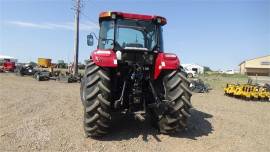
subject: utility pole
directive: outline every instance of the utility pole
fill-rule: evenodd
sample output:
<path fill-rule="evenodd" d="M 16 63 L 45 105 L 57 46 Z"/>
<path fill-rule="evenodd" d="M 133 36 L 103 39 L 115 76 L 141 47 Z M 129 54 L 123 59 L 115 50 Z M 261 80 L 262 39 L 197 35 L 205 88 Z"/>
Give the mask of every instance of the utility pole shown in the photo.
<path fill-rule="evenodd" d="M 76 11 L 75 14 L 75 36 L 74 51 L 74 55 L 73 70 L 73 74 L 74 76 L 78 75 L 78 61 L 79 45 L 79 19 L 81 4 L 80 5 L 80 0 L 76 0 L 75 11 Z"/>

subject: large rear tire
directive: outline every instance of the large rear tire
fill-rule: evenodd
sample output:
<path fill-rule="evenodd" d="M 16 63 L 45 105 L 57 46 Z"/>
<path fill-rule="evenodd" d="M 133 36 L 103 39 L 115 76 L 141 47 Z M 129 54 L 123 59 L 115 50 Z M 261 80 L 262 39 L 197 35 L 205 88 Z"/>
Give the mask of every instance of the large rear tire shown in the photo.
<path fill-rule="evenodd" d="M 81 99 L 84 106 L 84 128 L 86 136 L 87 137 L 98 137 L 106 134 L 108 131 L 110 124 L 111 119 L 110 108 L 110 79 L 108 69 L 102 68 L 98 66 L 91 60 L 90 60 L 88 64 L 86 66 L 85 75 L 81 83 L 81 90 L 80 88 Z"/>
<path fill-rule="evenodd" d="M 169 104 L 170 110 L 166 113 L 165 113 L 161 116 L 159 116 L 158 123 L 159 131 L 162 133 L 168 134 L 181 130 L 185 129 L 187 126 L 187 121 L 190 116 L 190 108 L 192 108 L 191 102 L 190 101 L 192 94 L 192 93 L 189 89 L 190 82 L 189 81 L 182 73 L 177 70 L 174 70 L 170 71 L 165 71 L 164 75 L 163 76 L 160 80 L 163 84 L 162 84 L 164 89 L 163 91 L 164 99 L 168 101 L 168 106 Z"/>

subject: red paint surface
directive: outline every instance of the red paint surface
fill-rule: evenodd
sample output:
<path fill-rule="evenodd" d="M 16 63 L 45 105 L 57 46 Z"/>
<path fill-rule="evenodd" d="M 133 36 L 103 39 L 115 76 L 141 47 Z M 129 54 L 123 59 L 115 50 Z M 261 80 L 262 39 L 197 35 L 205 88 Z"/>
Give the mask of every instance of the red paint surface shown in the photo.
<path fill-rule="evenodd" d="M 15 67 L 15 62 L 7 61 L 3 63 L 3 69 L 7 71 L 14 71 Z"/>
<path fill-rule="evenodd" d="M 117 61 L 115 52 L 111 50 L 98 50 L 100 49 L 93 51 L 91 55 L 92 58 L 95 64 L 102 67 L 117 67 Z"/>
<path fill-rule="evenodd" d="M 180 62 L 178 58 L 175 54 L 169 53 L 159 53 L 156 59 L 155 66 L 154 75 L 154 79 L 157 79 L 160 74 L 162 70 L 171 70 L 178 69 L 180 64 Z M 164 62 L 163 66 L 162 63 L 162 62 Z"/>
<path fill-rule="evenodd" d="M 116 14 L 116 15 L 121 17 L 125 19 L 131 19 L 144 20 L 148 21 L 150 20 L 154 20 L 158 18 L 160 18 L 162 22 L 163 25 L 166 24 L 166 19 L 164 17 L 158 16 L 145 15 L 139 14 L 130 13 L 118 12 L 109 12 L 112 14 Z M 100 15 L 101 18 L 103 13 L 104 14 L 109 13 L 107 12 L 101 12 Z"/>
<path fill-rule="evenodd" d="M 132 19 L 147 20 L 151 20 L 155 19 L 155 16 L 145 15 L 138 14 L 124 13 L 120 12 L 116 12 L 117 15 L 121 16 L 126 19 Z"/>

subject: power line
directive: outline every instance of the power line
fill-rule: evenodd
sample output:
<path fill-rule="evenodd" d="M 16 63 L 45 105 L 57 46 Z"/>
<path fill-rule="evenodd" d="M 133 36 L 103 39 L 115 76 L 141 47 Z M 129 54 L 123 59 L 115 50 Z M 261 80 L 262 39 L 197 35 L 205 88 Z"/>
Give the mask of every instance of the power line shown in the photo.
<path fill-rule="evenodd" d="M 80 12 L 83 17 L 86 17 L 84 18 L 92 22 L 93 23 L 97 24 L 98 26 L 98 22 L 96 22 L 96 20 L 90 17 L 83 12 L 82 13 L 82 9 L 81 12 Z M 86 6 L 86 1 L 85 0 L 82 1 L 82 0 L 81 1 L 81 4 L 84 9 L 85 7 L 83 6 Z M 91 5 L 95 5 L 97 4 L 91 3 Z M 90 0 L 87 1 L 88 3 L 89 1 Z"/>
<path fill-rule="evenodd" d="M 85 14 L 86 13 L 81 12 L 81 15 L 85 17 L 85 18 L 93 23 L 97 24 L 98 26 L 99 23 L 95 21 Z"/>

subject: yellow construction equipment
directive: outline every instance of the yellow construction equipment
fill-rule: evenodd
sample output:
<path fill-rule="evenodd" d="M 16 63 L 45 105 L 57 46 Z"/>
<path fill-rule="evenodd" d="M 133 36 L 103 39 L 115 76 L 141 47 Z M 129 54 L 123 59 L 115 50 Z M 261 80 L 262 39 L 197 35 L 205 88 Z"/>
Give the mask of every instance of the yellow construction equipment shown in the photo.
<path fill-rule="evenodd" d="M 244 86 L 240 85 L 236 87 L 233 92 L 233 96 L 239 98 L 241 98 L 243 93 L 243 90 Z"/>
<path fill-rule="evenodd" d="M 224 94 L 230 96 L 247 100 L 264 101 L 270 101 L 270 91 L 265 87 L 256 85 L 248 84 L 227 84 L 225 88 L 224 89 Z"/>
<path fill-rule="evenodd" d="M 251 98 L 251 86 L 247 84 L 243 87 L 243 89 L 242 98 L 248 100 L 252 99 Z"/>
<path fill-rule="evenodd" d="M 238 85 L 232 84 L 227 84 L 226 88 L 224 88 L 225 95 L 229 95 L 232 96 L 237 86 Z"/>
<path fill-rule="evenodd" d="M 45 58 L 38 58 L 38 66 L 44 68 L 49 68 L 51 65 L 51 59 Z"/>

